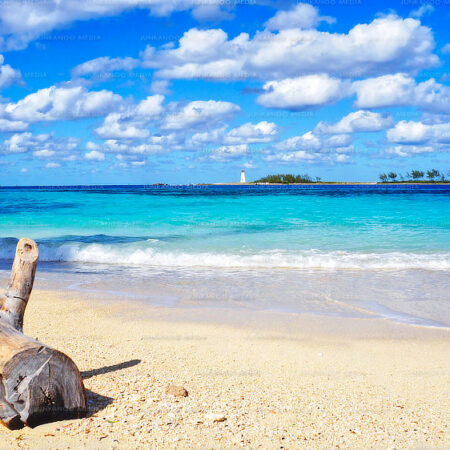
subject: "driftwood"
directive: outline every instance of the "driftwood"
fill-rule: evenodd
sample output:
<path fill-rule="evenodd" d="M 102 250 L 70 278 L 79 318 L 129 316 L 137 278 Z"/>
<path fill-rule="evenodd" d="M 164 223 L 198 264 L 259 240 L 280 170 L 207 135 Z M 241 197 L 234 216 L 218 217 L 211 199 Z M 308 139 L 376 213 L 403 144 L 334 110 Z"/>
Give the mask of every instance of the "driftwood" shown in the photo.
<path fill-rule="evenodd" d="M 84 386 L 78 369 L 71 359 L 64 354 L 40 343 L 22 333 L 23 317 L 33 285 L 38 258 L 38 248 L 35 242 L 29 239 L 21 239 L 18 243 L 9 284 L 4 295 L 0 300 L 0 421 L 10 429 L 18 429 L 26 425 L 33 426 L 54 420 L 82 417 L 86 411 L 86 400 Z"/>

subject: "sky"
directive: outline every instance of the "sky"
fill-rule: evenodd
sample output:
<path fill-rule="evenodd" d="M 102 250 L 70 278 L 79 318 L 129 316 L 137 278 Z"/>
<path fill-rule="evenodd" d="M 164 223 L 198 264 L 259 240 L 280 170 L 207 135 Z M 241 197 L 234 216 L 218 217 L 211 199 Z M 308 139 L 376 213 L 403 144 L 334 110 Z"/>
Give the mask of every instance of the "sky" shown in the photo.
<path fill-rule="evenodd" d="M 413 169 L 438 169 L 450 177 L 450 0 L 419 1 L 315 0 L 305 2 L 256 0 L 10 0 L 0 3 L 0 185 L 43 185 L 187 183 L 239 181 L 242 168 L 250 181 L 274 173 L 308 174 L 329 181 L 376 181 L 380 173 L 392 171 L 403 175 Z"/>

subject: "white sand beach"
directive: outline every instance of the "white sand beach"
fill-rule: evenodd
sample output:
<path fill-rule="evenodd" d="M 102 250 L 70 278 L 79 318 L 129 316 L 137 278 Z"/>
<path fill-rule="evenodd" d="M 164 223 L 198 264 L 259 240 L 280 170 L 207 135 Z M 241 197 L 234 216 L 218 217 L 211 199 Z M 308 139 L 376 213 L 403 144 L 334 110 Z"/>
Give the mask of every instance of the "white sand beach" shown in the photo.
<path fill-rule="evenodd" d="M 88 396 L 89 414 L 83 419 L 60 422 L 14 431 L 0 428 L 0 447 L 33 449 L 50 448 L 227 448 L 235 447 L 258 448 L 448 448 L 450 441 L 448 425 L 449 339 L 448 330 L 395 325 L 381 319 L 354 319 L 307 315 L 239 312 L 230 310 L 158 308 L 124 301 L 108 303 L 74 293 L 34 290 L 25 317 L 25 333 L 68 354 L 81 370 Z M 182 386 L 188 391 L 188 397 L 177 397 L 165 392 L 169 385 Z"/>

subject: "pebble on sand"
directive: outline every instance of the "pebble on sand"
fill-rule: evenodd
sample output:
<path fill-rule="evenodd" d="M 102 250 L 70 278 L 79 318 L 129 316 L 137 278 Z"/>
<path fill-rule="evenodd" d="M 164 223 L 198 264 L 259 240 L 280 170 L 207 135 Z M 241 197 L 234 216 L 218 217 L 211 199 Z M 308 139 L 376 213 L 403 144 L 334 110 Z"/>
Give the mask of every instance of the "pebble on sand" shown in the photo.
<path fill-rule="evenodd" d="M 186 397 L 190 394 L 188 392 L 184 387 L 180 386 L 173 385 L 169 385 L 166 389 L 166 394 L 170 394 L 175 396 L 176 397 Z"/>

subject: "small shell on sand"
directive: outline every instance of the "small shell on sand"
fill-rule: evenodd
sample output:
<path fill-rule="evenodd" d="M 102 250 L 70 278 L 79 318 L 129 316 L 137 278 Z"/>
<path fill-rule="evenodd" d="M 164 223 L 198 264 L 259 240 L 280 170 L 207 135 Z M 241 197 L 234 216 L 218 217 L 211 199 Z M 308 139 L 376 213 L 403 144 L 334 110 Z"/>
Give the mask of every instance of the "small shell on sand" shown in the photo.
<path fill-rule="evenodd" d="M 223 414 L 219 413 L 215 413 L 211 414 L 208 414 L 205 416 L 208 421 L 213 422 L 223 422 L 227 419 L 226 418 Z"/>

